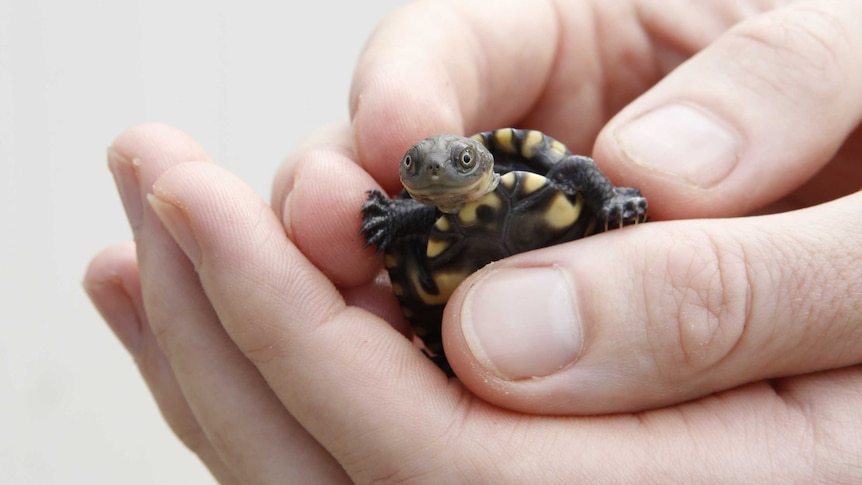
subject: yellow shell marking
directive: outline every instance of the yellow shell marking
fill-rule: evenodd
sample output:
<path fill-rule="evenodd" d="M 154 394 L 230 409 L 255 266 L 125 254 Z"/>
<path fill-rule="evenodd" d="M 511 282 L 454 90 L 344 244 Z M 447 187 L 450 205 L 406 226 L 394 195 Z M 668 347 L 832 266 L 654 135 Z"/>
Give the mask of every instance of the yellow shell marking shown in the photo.
<path fill-rule="evenodd" d="M 575 223 L 579 217 L 583 206 L 583 198 L 578 194 L 575 204 L 572 204 L 564 194 L 558 192 L 554 197 L 549 207 L 544 213 L 544 221 L 551 227 L 555 229 L 562 229 L 570 226 Z"/>
<path fill-rule="evenodd" d="M 494 134 L 494 138 L 497 146 L 501 149 L 510 153 L 515 153 L 516 151 L 512 138 L 513 138 L 513 133 L 511 129 L 499 129 Z"/>
<path fill-rule="evenodd" d="M 425 291 L 418 280 L 418 276 L 415 272 L 411 272 L 410 276 L 411 282 L 416 291 L 417 295 L 423 302 L 429 305 L 443 304 L 447 302 L 449 298 L 459 284 L 470 275 L 464 272 L 438 272 L 433 274 L 433 279 L 439 291 L 439 294 L 433 295 Z"/>
<path fill-rule="evenodd" d="M 444 215 L 438 219 L 435 223 L 436 229 L 442 232 L 448 232 L 450 228 L 450 224 L 447 216 Z"/>
<path fill-rule="evenodd" d="M 521 153 L 523 157 L 529 159 L 533 157 L 536 147 L 542 143 L 544 139 L 544 135 L 540 131 L 530 130 L 527 134 L 522 143 Z"/>
<path fill-rule="evenodd" d="M 426 255 L 429 258 L 433 258 L 438 256 L 446 250 L 451 244 L 449 241 L 429 238 L 427 246 Z"/>
<path fill-rule="evenodd" d="M 477 211 L 480 206 L 487 206 L 491 208 L 495 211 L 499 210 L 503 206 L 503 202 L 496 193 L 492 192 L 475 201 L 471 202 L 465 205 L 457 214 L 459 221 L 463 224 L 469 226 L 475 224 L 477 220 Z"/>
<path fill-rule="evenodd" d="M 392 283 L 391 286 L 393 294 L 394 294 L 398 297 L 403 296 L 404 294 L 404 289 L 400 284 L 396 283 Z"/>
<path fill-rule="evenodd" d="M 566 155 L 567 151 L 566 147 L 560 142 L 556 140 L 553 140 L 550 145 L 551 149 L 557 152 L 562 155 Z"/>
<path fill-rule="evenodd" d="M 499 184 L 508 190 L 513 190 L 515 184 L 516 178 L 514 172 L 509 172 L 502 175 L 500 179 Z"/>
<path fill-rule="evenodd" d="M 547 183 L 547 179 L 540 175 L 528 172 L 523 175 L 522 181 L 522 188 L 524 195 L 528 195 L 536 191 L 542 187 Z"/>

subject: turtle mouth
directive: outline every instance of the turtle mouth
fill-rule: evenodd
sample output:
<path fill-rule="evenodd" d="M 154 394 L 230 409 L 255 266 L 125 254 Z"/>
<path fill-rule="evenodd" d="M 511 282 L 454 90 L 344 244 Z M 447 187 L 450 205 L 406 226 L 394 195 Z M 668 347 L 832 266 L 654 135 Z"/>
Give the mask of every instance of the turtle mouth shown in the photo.
<path fill-rule="evenodd" d="M 422 185 L 414 185 L 410 187 L 405 186 L 411 194 L 430 195 L 468 193 L 474 190 L 484 182 L 488 182 L 484 178 L 480 178 L 469 184 L 464 184 L 463 180 L 457 181 L 446 180 L 438 175 L 429 176 L 427 183 Z"/>
<path fill-rule="evenodd" d="M 457 212 L 464 204 L 478 199 L 489 192 L 495 189 L 499 181 L 499 176 L 492 171 L 473 182 L 466 185 L 462 183 L 458 184 L 452 183 L 448 184 L 441 180 L 436 183 L 431 183 L 418 187 L 408 187 L 405 183 L 405 187 L 413 199 L 424 204 L 436 206 L 442 211 L 448 213 Z M 438 176 L 431 176 L 432 180 Z"/>
<path fill-rule="evenodd" d="M 472 197 L 478 198 L 494 188 L 486 188 L 493 183 L 494 178 L 484 175 L 468 183 L 463 179 L 454 179 L 437 175 L 433 175 L 425 179 L 426 183 L 418 185 L 412 183 L 409 187 L 406 183 L 404 185 L 408 192 L 415 198 L 448 198 L 448 197 L 469 199 Z"/>

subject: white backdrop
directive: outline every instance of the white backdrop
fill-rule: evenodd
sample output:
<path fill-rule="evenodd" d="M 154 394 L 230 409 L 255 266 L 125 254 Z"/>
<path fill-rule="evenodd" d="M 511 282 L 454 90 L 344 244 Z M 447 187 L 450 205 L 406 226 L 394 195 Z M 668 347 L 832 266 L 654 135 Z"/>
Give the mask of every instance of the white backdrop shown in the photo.
<path fill-rule="evenodd" d="M 195 136 L 215 158 L 268 199 L 270 179 L 280 161 L 304 135 L 321 124 L 346 119 L 348 89 L 354 63 L 367 36 L 379 20 L 407 0 L 282 2 L 211 0 L 144 0 L 113 2 L 90 0 L 0 0 L 0 483 L 92 483 L 113 484 L 212 483 L 208 473 L 166 428 L 132 361 L 86 299 L 79 283 L 89 259 L 103 246 L 131 238 L 105 160 L 105 148 L 122 130 L 144 121 L 163 121 L 180 127 Z"/>

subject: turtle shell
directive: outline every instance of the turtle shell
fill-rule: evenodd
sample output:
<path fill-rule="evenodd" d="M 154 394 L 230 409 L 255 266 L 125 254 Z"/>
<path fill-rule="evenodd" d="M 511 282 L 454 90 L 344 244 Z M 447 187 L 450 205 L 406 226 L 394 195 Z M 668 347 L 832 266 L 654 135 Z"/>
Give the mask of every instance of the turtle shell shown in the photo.
<path fill-rule="evenodd" d="M 444 214 L 438 218 L 425 238 L 413 242 L 414 253 L 387 254 L 386 263 L 392 282 L 393 291 L 402 305 L 402 310 L 429 351 L 435 354 L 443 352 L 440 328 L 443 308 L 456 287 L 471 274 L 491 262 L 519 253 L 581 238 L 591 234 L 596 230 L 597 218 L 586 209 L 581 193 L 568 195 L 550 185 L 545 177 L 534 172 L 512 171 L 502 175 L 496 188 L 478 200 L 467 204 L 456 214 Z"/>

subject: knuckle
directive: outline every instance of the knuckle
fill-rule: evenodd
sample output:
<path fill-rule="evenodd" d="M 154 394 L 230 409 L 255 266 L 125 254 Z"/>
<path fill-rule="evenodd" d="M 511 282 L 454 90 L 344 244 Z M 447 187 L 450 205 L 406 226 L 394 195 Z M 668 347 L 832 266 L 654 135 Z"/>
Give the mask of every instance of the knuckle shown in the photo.
<path fill-rule="evenodd" d="M 719 364 L 738 346 L 748 325 L 751 302 L 751 287 L 745 253 L 741 246 L 729 239 L 717 239 L 714 235 L 702 234 L 673 235 L 672 249 L 667 252 L 667 269 L 658 287 L 660 292 L 654 300 L 657 304 L 648 306 L 648 339 L 657 368 L 678 377 L 703 371 Z"/>
<path fill-rule="evenodd" d="M 797 101 L 808 99 L 818 102 L 834 97 L 844 83 L 846 76 L 843 70 L 842 61 L 851 45 L 849 36 L 841 21 L 821 9 L 796 7 L 792 9 L 784 9 L 754 18 L 730 30 L 727 35 L 728 45 L 738 62 L 743 64 L 740 74 L 747 75 L 752 87 L 759 92 L 777 93 Z M 758 64 L 752 64 L 752 58 Z"/>

